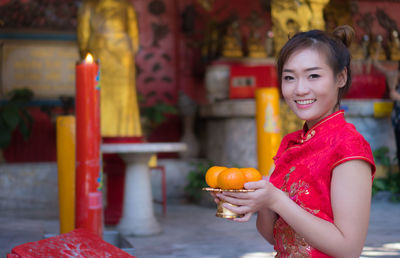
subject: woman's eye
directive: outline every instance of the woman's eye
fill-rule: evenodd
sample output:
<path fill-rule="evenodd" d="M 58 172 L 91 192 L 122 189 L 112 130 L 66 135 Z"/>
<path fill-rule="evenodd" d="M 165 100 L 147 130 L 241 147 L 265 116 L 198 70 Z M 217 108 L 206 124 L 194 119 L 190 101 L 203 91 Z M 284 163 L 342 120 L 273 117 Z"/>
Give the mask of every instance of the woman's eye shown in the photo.
<path fill-rule="evenodd" d="M 311 74 L 309 77 L 313 79 L 318 78 L 321 76 L 318 74 Z"/>
<path fill-rule="evenodd" d="M 289 81 L 294 79 L 294 77 L 290 76 L 284 76 L 284 78 L 282 78 L 286 81 Z"/>

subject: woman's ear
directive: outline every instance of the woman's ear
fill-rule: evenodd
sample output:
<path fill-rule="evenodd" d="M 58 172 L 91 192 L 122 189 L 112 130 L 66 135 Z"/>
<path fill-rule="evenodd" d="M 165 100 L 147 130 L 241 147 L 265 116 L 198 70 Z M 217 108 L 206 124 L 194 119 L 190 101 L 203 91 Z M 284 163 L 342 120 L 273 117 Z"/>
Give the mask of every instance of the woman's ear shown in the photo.
<path fill-rule="evenodd" d="M 346 84 L 347 80 L 347 67 L 345 67 L 337 76 L 337 85 L 339 88 L 343 88 Z"/>

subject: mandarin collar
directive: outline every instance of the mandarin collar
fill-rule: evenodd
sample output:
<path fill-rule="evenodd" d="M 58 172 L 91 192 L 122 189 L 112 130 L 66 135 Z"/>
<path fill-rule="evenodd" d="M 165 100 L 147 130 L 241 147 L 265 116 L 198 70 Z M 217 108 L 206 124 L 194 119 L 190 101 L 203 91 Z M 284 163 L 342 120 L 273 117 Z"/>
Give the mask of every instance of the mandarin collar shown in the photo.
<path fill-rule="evenodd" d="M 331 127 L 332 124 L 336 124 L 337 121 L 342 120 L 344 121 L 344 110 L 340 110 L 331 114 L 315 124 L 311 128 L 307 130 L 307 127 L 306 122 L 304 125 L 300 135 L 300 139 L 296 141 L 301 144 L 311 139 L 312 138 L 316 135 L 322 130 L 324 130 L 324 128 Z"/>

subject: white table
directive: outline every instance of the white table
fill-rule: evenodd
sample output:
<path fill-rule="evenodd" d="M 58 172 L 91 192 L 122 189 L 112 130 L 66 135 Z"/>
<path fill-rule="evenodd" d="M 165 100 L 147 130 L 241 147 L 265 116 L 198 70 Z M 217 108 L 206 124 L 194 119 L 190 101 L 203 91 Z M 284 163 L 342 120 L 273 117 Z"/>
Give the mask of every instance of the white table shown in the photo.
<path fill-rule="evenodd" d="M 187 150 L 187 145 L 183 143 L 106 143 L 101 146 L 102 153 L 118 153 L 126 163 L 126 169 L 124 190 L 123 207 L 122 217 L 117 227 L 120 233 L 124 235 L 133 235 L 142 236 L 158 234 L 162 231 L 160 226 L 154 215 L 153 201 L 148 163 L 152 155 L 161 152 L 179 152 Z"/>

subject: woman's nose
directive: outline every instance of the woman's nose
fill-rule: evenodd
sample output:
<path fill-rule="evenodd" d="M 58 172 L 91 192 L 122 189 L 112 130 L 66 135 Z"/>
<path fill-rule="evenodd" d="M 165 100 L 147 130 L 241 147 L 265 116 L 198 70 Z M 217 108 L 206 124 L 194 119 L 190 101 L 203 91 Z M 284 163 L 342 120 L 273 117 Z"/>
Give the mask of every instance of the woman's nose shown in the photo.
<path fill-rule="evenodd" d="M 308 86 L 309 86 L 304 80 L 300 79 L 297 82 L 295 89 L 295 94 L 300 95 L 306 95 L 310 90 Z"/>

